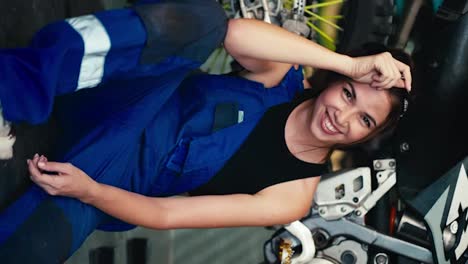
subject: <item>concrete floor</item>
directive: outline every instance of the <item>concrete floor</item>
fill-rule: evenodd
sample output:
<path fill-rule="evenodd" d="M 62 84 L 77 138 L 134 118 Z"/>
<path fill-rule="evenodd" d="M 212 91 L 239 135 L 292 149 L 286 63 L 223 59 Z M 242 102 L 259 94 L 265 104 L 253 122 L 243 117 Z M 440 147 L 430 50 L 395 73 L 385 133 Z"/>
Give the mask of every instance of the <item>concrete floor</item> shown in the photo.
<path fill-rule="evenodd" d="M 115 233 L 96 231 L 87 239 L 83 245 L 66 263 L 71 264 L 81 264 L 85 263 L 100 264 L 105 262 L 90 262 L 90 255 L 96 248 L 107 247 L 113 248 L 115 264 L 128 263 L 126 245 L 129 240 L 135 238 L 143 238 L 147 239 L 146 263 L 176 264 L 181 263 L 189 263 L 193 264 L 202 263 L 260 263 L 263 259 L 263 243 L 271 236 L 272 232 L 263 228 L 243 228 L 221 229 L 156 231 L 142 228 L 137 228 L 131 231 Z M 121 7 L 126 4 L 126 0 L 104 0 L 100 1 L 92 0 L 20 0 L 10 1 L 2 0 L 0 4 L 0 48 L 7 48 L 22 47 L 27 45 L 34 33 L 44 25 L 56 20 L 90 13 L 98 10 Z M 0 161 L 0 209 L 9 203 L 31 184 L 26 171 L 25 160 L 37 152 L 46 154 L 54 138 L 53 121 L 40 126 L 31 126 L 24 124 L 16 125 L 17 144 L 15 146 L 15 159 L 7 161 Z"/>
<path fill-rule="evenodd" d="M 115 232 L 111 233 L 99 231 L 95 231 L 86 241 L 83 246 L 64 264 L 75 264 L 90 263 L 90 254 L 93 249 L 105 246 L 110 247 L 114 249 L 114 264 L 121 264 L 128 263 L 126 244 L 133 238 L 142 238 L 147 239 L 146 263 L 165 264 L 211 264 L 220 263 L 224 264 L 239 263 L 261 263 L 263 260 L 263 243 L 272 236 L 272 231 L 262 228 L 234 228 L 212 229 L 190 229 L 163 231 L 158 231 L 141 228 L 136 228 L 135 230 L 119 233 Z"/>

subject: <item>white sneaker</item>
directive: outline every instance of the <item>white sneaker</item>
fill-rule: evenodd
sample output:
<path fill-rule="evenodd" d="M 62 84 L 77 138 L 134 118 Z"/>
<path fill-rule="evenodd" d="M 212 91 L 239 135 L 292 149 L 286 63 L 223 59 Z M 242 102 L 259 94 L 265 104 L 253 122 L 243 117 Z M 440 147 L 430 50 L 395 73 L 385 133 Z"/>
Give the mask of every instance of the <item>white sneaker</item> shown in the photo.
<path fill-rule="evenodd" d="M 13 157 L 13 146 L 15 142 L 16 138 L 17 137 L 15 137 L 11 135 L 10 136 L 11 128 L 10 122 L 6 121 L 3 117 L 1 105 L 0 106 L 0 160 L 5 160 L 9 159 Z"/>

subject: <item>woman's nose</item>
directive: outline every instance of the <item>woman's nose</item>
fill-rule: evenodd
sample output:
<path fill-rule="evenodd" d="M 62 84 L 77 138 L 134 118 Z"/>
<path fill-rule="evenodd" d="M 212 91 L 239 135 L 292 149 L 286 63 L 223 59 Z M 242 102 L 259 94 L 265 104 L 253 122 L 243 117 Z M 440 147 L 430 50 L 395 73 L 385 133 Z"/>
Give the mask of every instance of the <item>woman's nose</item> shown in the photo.
<path fill-rule="evenodd" d="M 349 124 L 349 120 L 352 114 L 350 110 L 348 109 L 343 109 L 335 111 L 335 118 L 337 125 L 343 127 L 347 127 Z"/>

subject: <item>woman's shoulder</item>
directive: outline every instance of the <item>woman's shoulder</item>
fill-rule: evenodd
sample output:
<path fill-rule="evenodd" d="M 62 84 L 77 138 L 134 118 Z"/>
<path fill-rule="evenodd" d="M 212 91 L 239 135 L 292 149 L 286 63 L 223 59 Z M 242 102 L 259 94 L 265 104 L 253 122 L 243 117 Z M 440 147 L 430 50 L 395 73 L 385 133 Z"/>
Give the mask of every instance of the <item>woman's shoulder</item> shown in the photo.
<path fill-rule="evenodd" d="M 264 88 L 275 88 L 279 86 L 299 86 L 303 89 L 302 83 L 303 79 L 302 67 L 298 66 L 293 66 L 289 64 L 283 64 L 278 67 L 273 68 L 262 72 L 254 72 L 244 71 L 240 72 L 240 76 L 246 79 L 253 81 L 258 82 L 263 84 Z"/>

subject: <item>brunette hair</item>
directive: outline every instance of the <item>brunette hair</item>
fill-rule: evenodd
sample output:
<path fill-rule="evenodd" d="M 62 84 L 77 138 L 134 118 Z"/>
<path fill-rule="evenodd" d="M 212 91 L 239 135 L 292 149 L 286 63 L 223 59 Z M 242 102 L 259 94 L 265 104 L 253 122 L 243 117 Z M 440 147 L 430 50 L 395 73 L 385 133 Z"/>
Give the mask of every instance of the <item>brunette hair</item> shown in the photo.
<path fill-rule="evenodd" d="M 410 98 L 406 89 L 393 87 L 387 90 L 389 94 L 391 103 L 391 109 L 385 121 L 364 138 L 356 142 L 346 145 L 336 145 L 330 150 L 357 146 L 366 142 L 381 134 L 393 131 L 401 118 L 405 113 L 407 111 Z M 319 69 L 307 81 L 312 85 L 312 89 L 307 89 L 301 96 L 301 101 L 317 97 L 321 92 L 334 83 L 342 81 L 351 81 L 349 77 L 330 71 Z M 408 65 L 413 70 L 413 63 L 410 55 L 399 49 L 390 49 L 381 44 L 371 43 L 365 43 L 361 48 L 345 53 L 352 57 L 366 56 L 378 54 L 384 52 L 388 52 L 396 59 Z"/>

